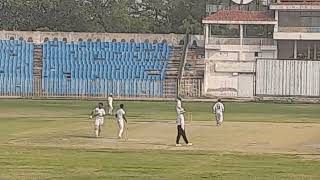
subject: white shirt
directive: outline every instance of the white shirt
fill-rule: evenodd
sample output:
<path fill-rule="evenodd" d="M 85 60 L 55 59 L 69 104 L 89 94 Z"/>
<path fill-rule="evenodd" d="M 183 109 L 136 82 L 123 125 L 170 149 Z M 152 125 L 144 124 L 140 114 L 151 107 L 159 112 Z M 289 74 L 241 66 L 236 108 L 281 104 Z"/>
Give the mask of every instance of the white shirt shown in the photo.
<path fill-rule="evenodd" d="M 176 110 L 178 117 L 179 115 L 183 115 L 184 111 L 185 112 L 183 108 L 182 107 L 178 107 L 177 105 Z"/>
<path fill-rule="evenodd" d="M 217 102 L 213 107 L 213 112 L 216 113 L 220 113 L 224 112 L 224 106 L 221 102 Z"/>
<path fill-rule="evenodd" d="M 123 116 L 125 115 L 125 111 L 122 109 L 118 109 L 116 112 L 117 115 L 117 119 L 118 121 L 123 120 Z"/>
<path fill-rule="evenodd" d="M 93 111 L 95 111 L 96 119 L 97 120 L 103 120 L 104 118 L 105 113 L 106 115 L 104 108 L 99 109 L 98 107 Z"/>
<path fill-rule="evenodd" d="M 109 106 L 112 106 L 113 100 L 113 99 L 110 95 L 108 98 L 108 102 Z"/>
<path fill-rule="evenodd" d="M 183 108 L 181 107 L 176 106 L 177 117 L 177 121 L 176 121 L 178 126 L 179 125 L 180 125 L 184 127 L 184 114 L 185 112 Z"/>
<path fill-rule="evenodd" d="M 177 100 L 177 107 L 182 108 L 181 101 L 179 100 Z"/>

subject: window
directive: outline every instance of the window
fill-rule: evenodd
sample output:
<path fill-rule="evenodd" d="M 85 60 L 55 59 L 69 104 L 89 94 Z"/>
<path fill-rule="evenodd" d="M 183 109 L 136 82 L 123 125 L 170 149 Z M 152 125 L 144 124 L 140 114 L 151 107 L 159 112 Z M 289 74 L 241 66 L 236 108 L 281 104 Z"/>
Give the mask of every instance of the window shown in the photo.
<path fill-rule="evenodd" d="M 254 57 L 262 57 L 262 53 L 260 52 L 255 52 L 254 55 Z"/>

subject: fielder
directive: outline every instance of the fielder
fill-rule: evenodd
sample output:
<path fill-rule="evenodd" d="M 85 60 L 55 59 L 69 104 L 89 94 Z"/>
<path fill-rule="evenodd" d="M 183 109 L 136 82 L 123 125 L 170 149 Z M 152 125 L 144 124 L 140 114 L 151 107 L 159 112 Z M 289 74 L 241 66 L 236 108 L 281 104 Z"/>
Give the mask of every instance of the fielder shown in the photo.
<path fill-rule="evenodd" d="M 109 115 L 112 115 L 113 111 L 113 94 L 111 93 L 108 98 L 108 111 Z"/>
<path fill-rule="evenodd" d="M 221 126 L 223 121 L 223 118 L 224 106 L 221 101 L 221 99 L 218 99 L 218 101 L 213 107 L 213 113 L 215 114 L 216 122 L 217 123 L 216 126 Z"/>
<path fill-rule="evenodd" d="M 179 108 L 182 108 L 181 99 L 182 98 L 178 96 L 176 100 L 177 101 L 177 105 L 175 105 Z"/>
<path fill-rule="evenodd" d="M 177 130 L 176 145 L 177 147 L 182 146 L 179 142 L 180 141 L 180 137 L 182 136 L 185 142 L 188 146 L 191 146 L 193 144 L 189 142 L 186 136 L 185 129 L 185 122 L 184 115 L 185 111 L 182 107 L 181 102 L 181 98 L 179 97 L 177 97 L 177 107 L 176 105 L 177 119 L 176 121 L 177 125 Z"/>
<path fill-rule="evenodd" d="M 97 108 L 94 109 L 91 113 L 89 119 L 91 120 L 93 117 L 94 115 L 95 119 L 94 126 L 95 136 L 97 139 L 100 135 L 101 136 L 102 129 L 104 122 L 104 117 L 106 114 L 103 103 L 99 103 Z"/>
<path fill-rule="evenodd" d="M 124 121 L 127 125 L 127 120 L 125 116 L 124 106 L 122 103 L 120 106 L 120 110 L 119 108 L 116 112 L 115 118 L 116 117 L 119 129 L 118 138 L 121 139 L 122 137 L 122 136 L 124 129 Z"/>

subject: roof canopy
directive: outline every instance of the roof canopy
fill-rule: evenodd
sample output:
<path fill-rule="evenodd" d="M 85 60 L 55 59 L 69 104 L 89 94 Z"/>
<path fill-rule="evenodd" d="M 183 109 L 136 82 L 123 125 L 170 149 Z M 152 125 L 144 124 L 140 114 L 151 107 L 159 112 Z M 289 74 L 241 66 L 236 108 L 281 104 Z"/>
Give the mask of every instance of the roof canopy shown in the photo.
<path fill-rule="evenodd" d="M 261 11 L 252 11 L 232 10 L 223 10 L 216 13 L 215 13 L 204 18 L 202 22 L 205 24 L 276 24 L 276 21 L 270 16 L 269 16 L 267 12 Z"/>

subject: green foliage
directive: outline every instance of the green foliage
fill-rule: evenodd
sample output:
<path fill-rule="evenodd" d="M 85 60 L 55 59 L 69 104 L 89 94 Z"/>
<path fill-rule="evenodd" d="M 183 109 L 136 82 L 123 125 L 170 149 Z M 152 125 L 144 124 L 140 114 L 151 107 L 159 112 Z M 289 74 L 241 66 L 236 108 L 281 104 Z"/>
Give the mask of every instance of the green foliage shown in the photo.
<path fill-rule="evenodd" d="M 188 0 L 140 0 L 136 1 L 130 0 L 35 0 L 31 1 L 21 0 L 4 0 L 0 2 L 0 30 L 11 30 L 34 31 L 36 30 L 45 31 L 102 32 L 126 32 L 149 33 L 184 33 L 188 30 L 193 33 L 202 33 L 201 19 L 205 14 L 205 5 L 206 1 Z"/>

